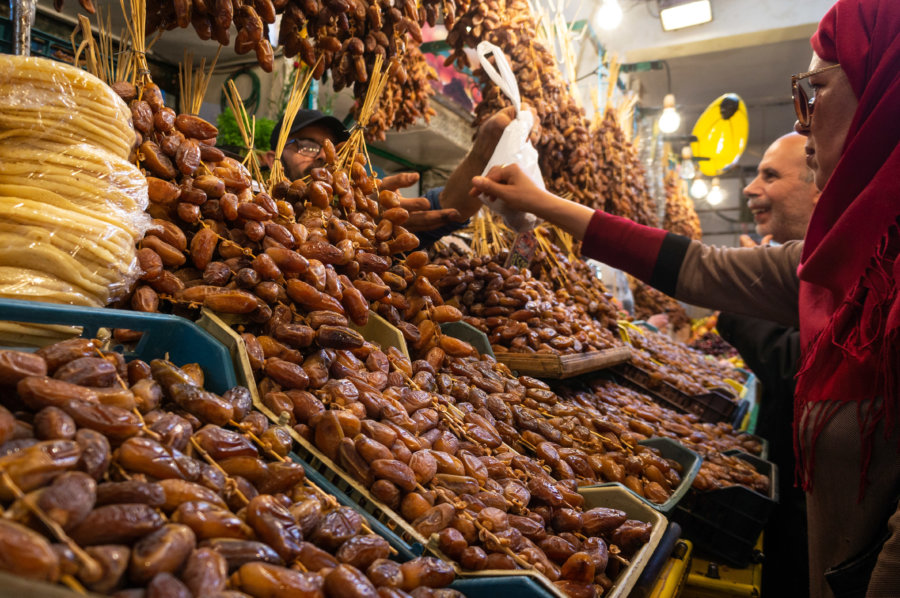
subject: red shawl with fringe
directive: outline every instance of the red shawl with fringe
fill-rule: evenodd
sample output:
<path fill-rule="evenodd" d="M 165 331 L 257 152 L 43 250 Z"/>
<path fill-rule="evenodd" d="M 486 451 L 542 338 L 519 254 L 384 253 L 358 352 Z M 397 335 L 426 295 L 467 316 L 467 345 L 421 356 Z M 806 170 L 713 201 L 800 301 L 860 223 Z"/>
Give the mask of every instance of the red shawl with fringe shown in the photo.
<path fill-rule="evenodd" d="M 858 404 L 863 459 L 860 480 L 862 496 L 876 427 L 883 421 L 885 435 L 894 432 L 900 401 L 900 264 L 900 127 L 900 0 L 839 0 L 824 17 L 811 41 L 815 53 L 825 61 L 840 63 L 859 101 L 840 160 L 821 195 L 809 225 L 799 271 L 801 339 L 805 351 L 797 381 L 794 422 L 798 477 L 804 489 L 810 490 L 817 436 L 838 410 L 847 403 Z"/>

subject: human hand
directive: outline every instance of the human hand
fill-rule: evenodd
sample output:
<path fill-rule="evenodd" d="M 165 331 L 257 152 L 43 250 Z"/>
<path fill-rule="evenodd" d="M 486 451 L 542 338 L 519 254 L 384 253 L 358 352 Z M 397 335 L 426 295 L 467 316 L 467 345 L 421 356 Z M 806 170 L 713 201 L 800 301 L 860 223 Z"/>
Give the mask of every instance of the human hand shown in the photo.
<path fill-rule="evenodd" d="M 415 185 L 419 180 L 419 173 L 415 172 L 404 172 L 384 177 L 381 182 L 382 189 L 387 190 L 394 191 Z"/>
<path fill-rule="evenodd" d="M 505 166 L 495 166 L 484 176 L 477 176 L 472 179 L 472 189 L 469 194 L 475 198 L 482 193 L 494 199 L 500 199 L 507 203 L 510 207 L 522 211 L 535 213 L 549 194 L 537 186 L 528 175 L 524 173 L 516 163 Z"/>
<path fill-rule="evenodd" d="M 462 217 L 456 209 L 443 209 L 433 210 L 429 200 L 423 196 L 414 198 L 400 198 L 400 206 L 409 212 L 410 217 L 402 226 L 412 232 L 430 231 L 451 223 L 460 223 L 465 222 L 466 218 Z"/>
<path fill-rule="evenodd" d="M 746 234 L 742 234 L 739 238 L 740 246 L 743 248 L 751 248 L 759 246 L 765 246 L 769 244 L 773 237 L 774 236 L 770 234 L 763 237 L 758 245 L 750 236 Z"/>
<path fill-rule="evenodd" d="M 487 120 L 481 124 L 475 138 L 471 152 L 473 157 L 480 162 L 482 171 L 490 159 L 499 140 L 507 126 L 515 119 L 516 114 L 514 106 L 510 106 L 497 112 Z"/>
<path fill-rule="evenodd" d="M 431 203 L 426 197 L 403 198 L 399 197 L 400 206 L 409 212 L 410 217 L 402 226 L 413 233 L 417 232 L 434 230 L 450 223 L 463 223 L 466 219 L 455 209 L 431 209 Z M 419 181 L 419 174 L 414 172 L 405 172 L 385 177 L 382 181 L 382 189 L 394 191 L 411 186 Z"/>
<path fill-rule="evenodd" d="M 662 313 L 651 315 L 647 320 L 647 323 L 655 327 L 660 330 L 667 330 L 669 326 L 669 319 L 667 315 Z"/>

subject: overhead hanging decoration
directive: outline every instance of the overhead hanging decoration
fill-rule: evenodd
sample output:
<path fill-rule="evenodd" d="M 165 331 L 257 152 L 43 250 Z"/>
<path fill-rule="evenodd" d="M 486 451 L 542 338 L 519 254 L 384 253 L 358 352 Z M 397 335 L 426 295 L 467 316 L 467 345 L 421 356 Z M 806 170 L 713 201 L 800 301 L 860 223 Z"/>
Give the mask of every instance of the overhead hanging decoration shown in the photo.
<path fill-rule="evenodd" d="M 729 93 L 721 96 L 711 103 L 700 116 L 692 131 L 692 135 L 698 140 L 690 145 L 694 158 L 699 160 L 699 168 L 702 174 L 711 177 L 723 174 L 736 164 L 746 147 L 749 130 L 749 124 L 746 105 L 737 94 Z"/>

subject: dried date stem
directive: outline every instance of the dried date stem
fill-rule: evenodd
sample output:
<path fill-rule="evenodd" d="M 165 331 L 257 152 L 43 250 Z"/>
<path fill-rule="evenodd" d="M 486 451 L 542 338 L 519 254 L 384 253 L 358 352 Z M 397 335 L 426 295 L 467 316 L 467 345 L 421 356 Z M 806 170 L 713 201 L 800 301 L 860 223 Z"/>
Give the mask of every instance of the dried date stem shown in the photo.
<path fill-rule="evenodd" d="M 82 564 L 91 574 L 99 577 L 102 573 L 101 565 L 83 550 L 68 536 L 60 525 L 46 514 L 37 504 L 27 498 L 23 491 L 17 485 L 8 472 L 4 470 L 0 474 L 0 481 L 9 488 L 13 495 L 25 505 L 51 532 L 59 542 L 63 543 L 72 551 Z"/>
<path fill-rule="evenodd" d="M 224 475 L 227 484 L 228 484 L 236 491 L 237 495 L 245 505 L 249 504 L 249 500 L 239 488 L 233 478 L 226 473 L 224 469 L 205 451 L 193 435 L 191 435 L 190 440 L 192 448 L 198 452 L 205 461 Z"/>

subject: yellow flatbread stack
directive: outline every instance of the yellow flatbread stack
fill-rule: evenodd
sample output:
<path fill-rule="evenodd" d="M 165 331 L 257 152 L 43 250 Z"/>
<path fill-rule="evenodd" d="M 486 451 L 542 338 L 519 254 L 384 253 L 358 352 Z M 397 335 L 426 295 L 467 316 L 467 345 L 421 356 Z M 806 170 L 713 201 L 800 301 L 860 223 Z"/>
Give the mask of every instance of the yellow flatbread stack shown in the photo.
<path fill-rule="evenodd" d="M 139 273 L 134 246 L 148 228 L 146 180 L 138 168 L 128 161 L 135 139 L 129 107 L 101 80 L 72 66 L 41 58 L 0 55 L 0 297 L 94 306 L 103 306 L 126 295 Z"/>

